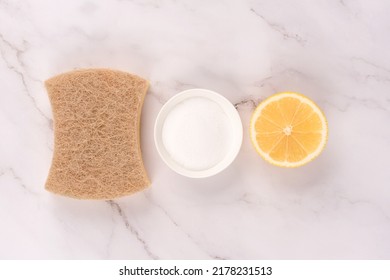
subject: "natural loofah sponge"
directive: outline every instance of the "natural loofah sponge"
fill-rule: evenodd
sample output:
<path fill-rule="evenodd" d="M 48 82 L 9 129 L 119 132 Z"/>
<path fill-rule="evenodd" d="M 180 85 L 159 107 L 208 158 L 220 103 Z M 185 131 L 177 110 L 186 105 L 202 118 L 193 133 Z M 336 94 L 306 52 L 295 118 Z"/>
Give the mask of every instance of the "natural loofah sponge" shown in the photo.
<path fill-rule="evenodd" d="M 87 69 L 74 71 L 62 74 L 47 80 L 45 84 L 48 92 L 53 112 L 55 137 L 54 142 L 54 153 L 51 167 L 46 184 L 46 190 L 62 195 L 82 199 L 110 199 L 134 193 L 147 187 L 150 183 L 143 165 L 140 143 L 140 119 L 143 102 L 148 86 L 148 82 L 141 78 L 124 72 L 102 69 Z"/>

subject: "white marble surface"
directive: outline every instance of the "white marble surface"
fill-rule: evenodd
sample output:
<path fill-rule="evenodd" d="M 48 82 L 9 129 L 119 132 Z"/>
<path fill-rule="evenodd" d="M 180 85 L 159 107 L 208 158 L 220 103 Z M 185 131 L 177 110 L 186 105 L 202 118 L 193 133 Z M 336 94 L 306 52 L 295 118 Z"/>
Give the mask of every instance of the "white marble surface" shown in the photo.
<path fill-rule="evenodd" d="M 213 1 L 136 0 L 122 1 L 53 1 L 45 0 L 23 1 L 0 0 L 0 259 L 13 259 L 249 259 L 390 259 L 390 20 L 389 16 L 390 2 L 385 0 Z M 52 113 L 43 81 L 56 74 L 83 67 L 108 67 L 135 73 L 150 80 L 151 88 L 146 97 L 142 119 L 142 145 L 145 163 L 153 184 L 147 191 L 113 201 L 81 201 L 55 196 L 43 190 L 51 160 L 53 143 Z M 207 88 L 221 93 L 234 103 L 239 111 L 246 132 L 251 112 L 258 102 L 273 93 L 287 90 L 301 92 L 312 98 L 323 108 L 328 119 L 330 132 L 328 144 L 323 154 L 309 165 L 293 170 L 274 167 L 263 161 L 252 148 L 246 133 L 240 154 L 232 166 L 217 176 L 207 179 L 188 179 L 174 173 L 159 158 L 152 139 L 154 120 L 163 103 L 177 92 L 194 87 Z"/>

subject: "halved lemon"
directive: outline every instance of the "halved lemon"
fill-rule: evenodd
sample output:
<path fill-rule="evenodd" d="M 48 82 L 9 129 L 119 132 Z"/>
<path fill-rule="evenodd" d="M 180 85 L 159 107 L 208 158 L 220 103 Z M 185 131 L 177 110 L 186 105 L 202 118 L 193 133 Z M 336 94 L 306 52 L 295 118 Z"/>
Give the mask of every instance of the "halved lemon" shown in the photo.
<path fill-rule="evenodd" d="M 318 106 L 308 98 L 301 94 L 290 92 L 284 92 L 273 95 L 261 102 L 255 110 L 251 118 L 250 129 L 250 134 L 251 140 L 256 150 L 264 159 L 272 164 L 283 167 L 296 167 L 301 166 L 311 161 L 321 153 L 327 141 L 328 131 L 326 118 Z"/>

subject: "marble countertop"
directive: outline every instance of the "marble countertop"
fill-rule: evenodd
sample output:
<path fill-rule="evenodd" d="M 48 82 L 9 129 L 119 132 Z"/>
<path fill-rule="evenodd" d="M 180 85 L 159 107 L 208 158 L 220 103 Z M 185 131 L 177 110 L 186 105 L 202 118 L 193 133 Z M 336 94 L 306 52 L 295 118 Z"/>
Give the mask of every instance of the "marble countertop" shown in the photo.
<path fill-rule="evenodd" d="M 172 0 L 86 1 L 0 1 L 0 259 L 290 259 L 390 259 L 390 36 L 389 1 L 340 0 L 300 1 L 176 1 Z M 142 118 L 142 146 L 145 164 L 152 182 L 150 189 L 135 195 L 111 201 L 80 201 L 54 195 L 43 190 L 53 151 L 53 127 L 51 107 L 43 82 L 51 76 L 74 69 L 86 67 L 107 67 L 137 74 L 148 79 L 151 87 L 145 100 Z M 156 116 L 165 101 L 177 92 L 194 87 L 211 89 L 222 94 L 234 103 L 241 116 L 245 132 L 242 149 L 233 164 L 219 175 L 206 179 L 189 179 L 176 174 L 165 165 L 158 155 L 153 142 L 153 127 Z M 287 90 L 300 92 L 312 98 L 324 110 L 329 122 L 329 140 L 323 154 L 309 165 L 296 169 L 285 169 L 272 166 L 261 159 L 252 148 L 247 134 L 250 115 L 257 103 L 273 93 Z"/>

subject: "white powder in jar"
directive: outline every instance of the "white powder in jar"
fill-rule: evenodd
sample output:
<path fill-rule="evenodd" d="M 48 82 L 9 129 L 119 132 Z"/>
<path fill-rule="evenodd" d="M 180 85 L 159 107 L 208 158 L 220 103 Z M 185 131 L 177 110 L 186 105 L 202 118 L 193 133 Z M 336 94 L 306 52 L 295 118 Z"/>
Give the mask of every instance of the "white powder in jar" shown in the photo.
<path fill-rule="evenodd" d="M 163 125 L 162 132 L 162 140 L 166 150 L 174 161 L 187 169 L 197 171 L 209 169 L 222 161 L 230 149 L 232 125 L 229 118 L 218 104 L 209 99 L 201 97 L 191 97 L 177 104 L 168 114 Z"/>

